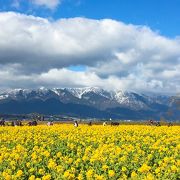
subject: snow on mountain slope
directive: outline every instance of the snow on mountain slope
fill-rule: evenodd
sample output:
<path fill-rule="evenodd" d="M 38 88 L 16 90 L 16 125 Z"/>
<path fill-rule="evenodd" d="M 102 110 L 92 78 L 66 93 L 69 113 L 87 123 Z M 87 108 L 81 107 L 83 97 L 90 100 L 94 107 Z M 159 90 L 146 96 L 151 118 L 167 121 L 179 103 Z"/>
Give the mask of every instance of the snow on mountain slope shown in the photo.
<path fill-rule="evenodd" d="M 133 109 L 137 110 L 144 109 L 148 109 L 150 104 L 157 103 L 161 104 L 168 103 L 168 97 L 164 95 L 165 96 L 157 96 L 153 95 L 152 97 L 148 95 L 125 91 L 109 91 L 96 87 L 88 87 L 86 88 L 57 88 L 49 89 L 45 88 L 33 89 L 17 89 L 6 91 L 2 93 L 0 93 L 0 101 L 7 99 L 20 100 L 28 100 L 35 99 L 40 98 L 38 99 L 45 100 L 51 98 L 55 98 L 64 103 L 73 103 L 89 105 L 95 107 L 99 109 L 102 109 L 118 107 L 124 107 Z"/>
<path fill-rule="evenodd" d="M 88 87 L 84 88 L 66 88 L 71 94 L 79 98 L 80 100 L 84 94 L 92 93 L 97 94 L 101 96 L 103 96 L 107 98 L 111 98 L 107 95 L 109 94 L 108 91 L 106 91 L 100 88 L 96 87 Z"/>
<path fill-rule="evenodd" d="M 138 95 L 137 94 L 130 92 L 132 93 L 128 92 L 118 91 L 117 93 L 116 91 L 114 98 L 115 96 L 116 101 L 120 104 L 125 106 L 137 109 L 140 109 L 147 108 L 146 104 L 143 102 L 141 98 L 137 98 L 141 95 L 136 96 Z"/>

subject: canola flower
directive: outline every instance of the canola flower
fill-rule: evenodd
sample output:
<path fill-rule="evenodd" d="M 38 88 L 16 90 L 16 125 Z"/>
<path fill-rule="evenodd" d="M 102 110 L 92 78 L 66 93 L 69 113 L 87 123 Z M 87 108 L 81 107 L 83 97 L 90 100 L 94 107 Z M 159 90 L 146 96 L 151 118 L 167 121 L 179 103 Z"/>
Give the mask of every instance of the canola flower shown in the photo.
<path fill-rule="evenodd" d="M 67 125 L 57 125 L 50 127 L 42 125 L 35 127 L 0 127 L 0 179 L 5 180 L 50 180 L 54 179 L 61 180 L 74 180 L 93 179 L 106 180 L 110 179 L 114 180 L 119 179 L 171 179 L 177 180 L 180 176 L 180 127 L 176 126 L 170 127 L 155 127 L 135 125 L 123 125 L 116 127 L 95 125 L 90 127 L 85 125 L 81 125 L 77 128 L 75 128 L 71 125 Z"/>

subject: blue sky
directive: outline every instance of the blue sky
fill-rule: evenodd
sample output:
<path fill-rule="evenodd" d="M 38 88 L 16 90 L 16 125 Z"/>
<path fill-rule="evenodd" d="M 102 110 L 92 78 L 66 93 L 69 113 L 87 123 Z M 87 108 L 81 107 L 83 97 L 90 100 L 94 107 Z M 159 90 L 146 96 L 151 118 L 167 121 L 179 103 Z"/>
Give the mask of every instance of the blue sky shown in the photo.
<path fill-rule="evenodd" d="M 0 89 L 19 88 L 57 87 L 81 87 L 94 86 L 109 89 L 114 89 L 157 92 L 178 93 L 180 88 L 180 0 L 0 0 Z"/>
<path fill-rule="evenodd" d="M 152 28 L 153 30 L 158 31 L 163 35 L 171 37 L 180 36 L 180 0 L 64 0 L 55 8 L 53 10 L 46 7 L 32 5 L 31 1 L 25 0 L 19 0 L 20 6 L 15 8 L 12 4 L 17 1 L 9 0 L 0 0 L 0 7 L 1 11 L 15 11 L 28 14 L 32 14 L 43 17 L 50 17 L 54 19 L 76 17 L 84 17 L 96 19 L 109 18 L 118 20 L 122 21 L 126 23 L 130 23 L 140 25 L 146 25 Z"/>

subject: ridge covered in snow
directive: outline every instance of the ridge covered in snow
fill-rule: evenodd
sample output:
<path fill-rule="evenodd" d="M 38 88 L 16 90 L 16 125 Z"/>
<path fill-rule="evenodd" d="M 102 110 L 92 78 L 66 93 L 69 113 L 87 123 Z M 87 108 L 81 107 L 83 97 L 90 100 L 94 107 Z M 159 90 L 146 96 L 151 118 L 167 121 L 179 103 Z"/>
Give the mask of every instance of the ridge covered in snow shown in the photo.
<path fill-rule="evenodd" d="M 88 87 L 84 88 L 57 88 L 49 89 L 45 88 L 33 89 L 17 89 L 6 91 L 2 93 L 0 93 L 0 100 L 11 99 L 17 100 L 22 99 L 20 100 L 25 99 L 25 100 L 35 98 L 43 99 L 54 98 L 58 99 L 63 102 L 69 102 L 73 101 L 75 104 L 77 100 L 78 103 L 82 102 L 84 104 L 93 104 L 95 107 L 98 103 L 98 107 L 107 108 L 112 106 L 113 103 L 113 107 L 118 106 L 122 106 L 131 108 L 136 109 L 146 109 L 148 108 L 147 104 L 156 102 L 161 103 L 166 100 L 168 100 L 166 96 L 162 97 L 164 96 L 159 97 L 154 95 L 152 97 L 147 95 L 135 93 L 136 92 L 121 91 L 123 90 L 114 91 L 110 91 L 106 90 L 96 87 Z"/>
<path fill-rule="evenodd" d="M 147 93 L 140 93 L 129 91 L 116 90 L 112 91 L 106 90 L 96 87 L 89 87 L 85 88 L 56 88 L 50 89 L 46 88 L 32 89 L 17 89 L 5 91 L 0 93 L 0 113 L 21 113 L 23 114 L 29 112 L 36 112 L 48 114 L 65 114 L 89 117 L 114 117 L 118 118 L 122 117 L 135 119 L 144 118 L 159 118 L 163 116 L 167 118 L 172 118 L 167 115 L 167 112 L 173 112 L 174 116 L 173 118 L 176 119 L 180 116 L 177 104 L 179 104 L 179 97 L 173 96 L 164 95 Z"/>

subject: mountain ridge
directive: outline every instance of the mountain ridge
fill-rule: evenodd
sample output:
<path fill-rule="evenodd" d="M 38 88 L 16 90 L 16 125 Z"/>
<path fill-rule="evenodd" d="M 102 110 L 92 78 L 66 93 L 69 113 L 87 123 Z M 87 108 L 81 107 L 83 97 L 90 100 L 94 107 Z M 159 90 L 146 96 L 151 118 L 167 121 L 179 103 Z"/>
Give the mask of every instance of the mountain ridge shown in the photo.
<path fill-rule="evenodd" d="M 151 118 L 160 119 L 161 117 L 178 120 L 180 116 L 177 108 L 174 107 L 178 104 L 179 100 L 177 96 L 161 95 L 149 95 L 144 93 L 140 93 L 128 91 L 117 90 L 113 91 L 106 90 L 96 87 L 88 87 L 86 88 L 54 88 L 50 89 L 46 88 L 32 89 L 17 89 L 5 91 L 0 94 L 0 113 L 12 113 L 13 106 L 16 107 L 16 113 L 23 113 L 22 108 L 22 104 L 27 107 L 23 107 L 25 113 L 29 112 L 28 113 L 36 111 L 38 112 L 42 112 L 46 114 L 71 114 L 71 111 L 73 111 L 75 116 L 83 117 L 106 118 L 112 117 L 117 118 L 122 118 L 133 119 L 132 114 L 134 114 L 134 119 L 144 119 Z M 176 115 L 172 115 L 171 117 L 166 114 L 172 109 Z M 38 103 L 40 107 L 35 108 Z M 67 107 L 73 107 L 73 109 Z"/>

